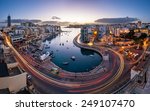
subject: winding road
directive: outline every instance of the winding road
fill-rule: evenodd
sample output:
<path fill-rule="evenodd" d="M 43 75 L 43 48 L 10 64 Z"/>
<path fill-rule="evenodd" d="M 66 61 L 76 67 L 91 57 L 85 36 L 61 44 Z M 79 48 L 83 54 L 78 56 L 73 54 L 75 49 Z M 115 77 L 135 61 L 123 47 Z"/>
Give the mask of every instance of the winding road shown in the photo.
<path fill-rule="evenodd" d="M 31 74 L 35 77 L 49 86 L 51 86 L 47 88 L 54 87 L 56 87 L 59 93 L 59 90 L 63 92 L 64 93 L 107 93 L 107 90 L 113 87 L 114 83 L 115 85 L 117 80 L 118 81 L 121 76 L 124 69 L 124 60 L 122 56 L 117 52 L 109 48 L 108 49 L 112 54 L 112 55 L 116 57 L 112 59 L 114 59 L 112 64 L 113 64 L 111 68 L 106 74 L 101 75 L 100 73 L 97 74 L 95 74 L 99 76 L 95 79 L 87 81 L 66 81 L 63 79 L 58 79 L 47 75 L 37 69 L 31 65 L 29 61 L 28 61 L 24 58 L 22 56 L 13 46 L 9 40 L 8 38 L 9 38 L 4 32 L 3 35 L 7 44 L 13 52 L 18 62 L 23 69 L 27 72 Z M 95 46 L 87 46 L 89 45 L 79 43 L 79 40 L 80 34 L 76 36 L 74 40 L 74 44 L 79 47 L 81 47 L 86 49 L 97 50 L 99 53 L 100 48 Z M 67 79 L 68 75 L 64 73 L 63 78 L 65 78 L 66 77 Z M 91 75 L 90 71 L 89 74 L 90 75 Z M 86 75 L 87 77 L 89 76 L 87 75 Z M 44 92 L 42 91 L 41 91 L 42 93 Z M 93 75 L 95 75 L 94 73 Z M 72 78 L 71 76 L 70 78 Z"/>

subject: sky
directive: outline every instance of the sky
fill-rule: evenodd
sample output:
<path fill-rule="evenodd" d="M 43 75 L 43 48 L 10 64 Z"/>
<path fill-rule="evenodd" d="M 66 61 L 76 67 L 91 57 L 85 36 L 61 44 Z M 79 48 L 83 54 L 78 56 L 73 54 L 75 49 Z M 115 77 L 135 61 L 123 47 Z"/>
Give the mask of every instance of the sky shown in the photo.
<path fill-rule="evenodd" d="M 150 22 L 150 0 L 0 0 L 0 20 L 4 20 L 7 18 L 8 14 L 10 14 L 12 19 L 39 19 L 43 21 L 47 21 L 51 20 L 52 16 L 56 16 L 62 19 L 58 20 L 60 21 L 79 22 L 81 23 L 92 22 L 98 19 L 103 18 L 108 18 L 127 17 L 132 17 L 137 18 L 143 21 L 144 22 Z"/>

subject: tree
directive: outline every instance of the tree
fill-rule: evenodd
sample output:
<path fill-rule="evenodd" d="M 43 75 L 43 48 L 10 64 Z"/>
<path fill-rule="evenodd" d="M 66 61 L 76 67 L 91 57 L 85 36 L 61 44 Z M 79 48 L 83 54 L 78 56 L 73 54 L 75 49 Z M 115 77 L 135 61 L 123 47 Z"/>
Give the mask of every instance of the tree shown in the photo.
<path fill-rule="evenodd" d="M 133 39 L 134 34 L 135 34 L 134 30 L 130 30 L 130 32 L 126 34 L 126 36 L 125 37 L 129 39 Z"/>
<path fill-rule="evenodd" d="M 139 38 L 143 40 L 147 37 L 147 34 L 145 33 L 141 33 L 141 36 Z"/>

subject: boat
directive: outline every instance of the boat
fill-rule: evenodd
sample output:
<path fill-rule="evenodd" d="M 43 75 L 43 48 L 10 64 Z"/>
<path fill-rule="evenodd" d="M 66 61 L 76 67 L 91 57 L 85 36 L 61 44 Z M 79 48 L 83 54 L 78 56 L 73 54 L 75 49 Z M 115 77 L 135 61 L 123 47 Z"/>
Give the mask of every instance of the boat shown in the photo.
<path fill-rule="evenodd" d="M 58 75 L 59 73 L 59 69 L 54 67 L 51 68 L 51 73 L 55 75 Z"/>
<path fill-rule="evenodd" d="M 53 55 L 50 56 L 53 58 L 55 58 L 55 56 Z"/>
<path fill-rule="evenodd" d="M 94 55 L 88 55 L 93 58 L 94 58 Z"/>
<path fill-rule="evenodd" d="M 43 50 L 44 46 L 42 43 L 39 48 L 39 50 Z"/>
<path fill-rule="evenodd" d="M 43 48 L 48 49 L 50 48 L 50 46 L 46 46 Z"/>
<path fill-rule="evenodd" d="M 72 56 L 71 59 L 74 60 L 77 58 L 74 56 Z"/>
<path fill-rule="evenodd" d="M 53 51 L 52 52 L 51 50 L 50 55 L 53 55 Z"/>
<path fill-rule="evenodd" d="M 68 65 L 70 63 L 68 62 L 63 62 L 63 65 Z"/>
<path fill-rule="evenodd" d="M 42 61 L 49 57 L 50 53 L 48 52 L 46 52 L 46 53 L 40 56 L 40 60 L 42 60 Z"/>

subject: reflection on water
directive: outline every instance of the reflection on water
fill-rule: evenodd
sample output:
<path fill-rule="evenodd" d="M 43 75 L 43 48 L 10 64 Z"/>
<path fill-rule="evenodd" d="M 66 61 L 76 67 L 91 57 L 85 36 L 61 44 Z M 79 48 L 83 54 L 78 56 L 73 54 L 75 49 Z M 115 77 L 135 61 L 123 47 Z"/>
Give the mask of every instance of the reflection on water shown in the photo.
<path fill-rule="evenodd" d="M 53 56 L 52 61 L 54 63 L 61 68 L 68 71 L 73 72 L 85 72 L 91 70 L 100 64 L 102 60 L 101 56 L 97 53 L 93 51 L 79 48 L 74 45 L 73 43 L 73 39 L 74 39 L 76 35 L 80 33 L 80 29 L 69 28 L 64 28 L 61 30 L 67 31 L 69 32 L 63 32 L 59 35 L 56 37 L 52 39 L 49 38 L 46 40 L 51 41 L 49 45 L 50 47 L 50 48 L 43 50 L 46 51 L 53 52 Z M 75 58 L 75 60 L 72 59 L 73 55 Z"/>
<path fill-rule="evenodd" d="M 81 48 L 81 51 L 82 55 L 89 56 L 93 56 L 95 52 L 94 52 L 90 50 L 88 50 Z"/>

